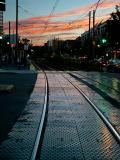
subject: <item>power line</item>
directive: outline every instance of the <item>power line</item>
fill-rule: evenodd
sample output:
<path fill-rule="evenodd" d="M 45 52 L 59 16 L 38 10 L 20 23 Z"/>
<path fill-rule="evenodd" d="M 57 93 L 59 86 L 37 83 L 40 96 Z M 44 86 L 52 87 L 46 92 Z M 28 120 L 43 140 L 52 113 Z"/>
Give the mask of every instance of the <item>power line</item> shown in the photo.
<path fill-rule="evenodd" d="M 26 13 L 30 15 L 35 16 L 35 15 L 28 10 L 21 6 L 21 5 L 17 6 L 21 9 Z"/>
<path fill-rule="evenodd" d="M 59 2 L 59 0 L 56 0 L 54 5 L 52 9 L 46 22 L 45 21 L 45 26 L 43 30 L 43 32 L 47 29 L 49 22 L 52 16 L 53 15 L 56 8 Z M 83 14 L 79 16 L 76 20 L 69 21 L 68 23 L 70 24 L 75 21 L 81 19 L 83 16 L 83 18 L 88 16 L 89 15 L 89 11 L 86 15 L 86 12 L 83 13 Z M 18 7 L 24 11 L 26 13 L 30 15 L 35 16 L 34 14 L 20 5 Z M 93 8 L 96 3 L 92 5 L 89 10 Z M 104 1 L 106 0 L 102 0 Z M 101 0 L 99 0 L 99 1 L 100 1 Z"/>
<path fill-rule="evenodd" d="M 71 22 L 68 23 L 71 23 L 78 20 L 80 20 L 81 18 L 84 18 L 88 16 L 90 11 L 93 10 L 94 6 L 96 5 L 96 10 L 98 8 L 99 4 L 101 4 L 104 3 L 105 0 L 102 1 L 102 2 L 100 3 L 100 0 L 98 0 L 98 2 L 93 4 L 92 6 L 89 7 L 88 12 L 86 13 L 86 11 L 75 19 L 75 20 L 72 20 Z M 97 5 L 96 4 L 97 4 Z"/>
<path fill-rule="evenodd" d="M 45 21 L 45 26 L 43 32 L 44 33 L 48 26 L 50 20 L 53 15 L 58 4 L 60 0 L 56 0 L 52 9 L 46 22 Z"/>
<path fill-rule="evenodd" d="M 55 11 L 60 0 L 56 0 L 48 17 L 48 18 L 44 23 L 45 25 L 43 29 L 42 33 L 44 33 L 48 27 L 49 22 Z M 86 11 L 82 14 L 78 16 L 80 17 L 76 17 L 78 18 L 76 19 L 68 22 L 69 25 L 73 24 L 71 23 L 81 19 L 82 17 L 82 19 L 88 16 L 89 12 L 89 11 L 88 12 L 87 14 Z M 97 10 L 100 4 L 104 3 L 105 0 L 101 0 L 103 1 L 101 3 L 100 0 L 98 0 L 96 4 L 95 2 L 92 6 L 90 6 L 88 10 L 89 10 L 92 10 L 95 6 L 95 10 Z M 36 16 L 28 10 L 23 7 L 19 5 L 19 9 L 20 7 L 24 12 L 33 16 Z M 70 26 L 69 30 L 70 29 L 71 30 L 74 28 Z"/>

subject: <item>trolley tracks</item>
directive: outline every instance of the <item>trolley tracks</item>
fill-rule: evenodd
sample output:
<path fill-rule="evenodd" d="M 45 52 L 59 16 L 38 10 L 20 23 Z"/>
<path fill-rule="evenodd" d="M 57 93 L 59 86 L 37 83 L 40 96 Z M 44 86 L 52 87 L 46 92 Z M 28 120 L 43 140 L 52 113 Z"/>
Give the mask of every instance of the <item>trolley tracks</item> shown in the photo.
<path fill-rule="evenodd" d="M 94 82 L 97 82 L 93 79 L 92 78 L 89 84 L 89 77 L 87 80 L 87 76 L 86 78 L 85 76 L 83 80 L 81 77 L 78 77 L 83 75 L 79 74 L 81 75 L 77 74 L 71 73 L 69 74 L 73 77 L 79 82 L 84 83 L 82 84 L 87 85 L 88 88 L 90 88 L 91 95 L 89 93 L 89 98 L 93 100 L 92 101 L 96 104 L 100 111 L 104 114 L 114 127 L 120 135 L 120 109 L 119 105 L 120 107 L 120 102 L 119 100 L 120 94 L 117 93 L 120 91 L 115 90 L 112 88 L 107 86 L 108 90 L 106 91 L 105 89 L 101 91 L 100 89 L 101 88 L 95 87 L 99 85 L 95 84 L 97 85 L 94 85 Z M 93 91 L 97 93 L 95 94 L 100 98 L 97 100 L 95 100 L 92 96 L 91 97 Z M 113 89 L 114 96 L 113 97 L 112 94 L 111 89 Z M 104 84 L 101 83 L 99 84 L 104 86 Z M 117 96 L 116 98 L 115 96 L 116 94 Z M 86 94 L 88 94 L 87 91 Z M 98 81 L 97 83 L 99 83 Z"/>
<path fill-rule="evenodd" d="M 63 101 L 62 101 L 61 97 L 57 97 L 55 96 L 58 94 L 59 96 L 59 91 L 55 90 L 58 88 L 64 93 L 61 94 L 65 94 L 64 96 L 67 94 L 69 95 L 71 93 L 68 93 L 65 91 L 69 85 L 73 86 L 72 89 L 76 92 L 75 90 L 77 90 L 84 98 L 95 111 L 100 118 L 104 122 L 108 129 L 109 130 L 105 132 L 110 132 L 110 133 L 116 140 L 116 144 L 112 146 L 113 148 L 112 152 L 117 149 L 117 155 L 120 150 L 119 146 L 120 144 L 120 136 L 118 132 L 119 131 L 116 131 L 112 124 L 99 109 L 97 105 L 95 105 L 79 86 L 80 85 L 75 84 L 73 79 L 71 82 L 71 76 L 64 72 L 54 71 L 55 72 L 47 71 L 46 74 L 48 80 L 48 84 L 50 81 L 50 93 L 51 95 L 49 98 L 50 100 L 48 108 L 49 108 L 48 111 L 47 123 L 46 128 L 43 134 L 44 134 L 43 143 L 41 146 L 41 148 L 38 147 L 39 157 L 36 158 L 38 159 L 51 159 L 51 157 L 49 158 L 48 157 L 53 155 L 50 154 L 56 154 L 53 159 L 59 159 L 57 153 L 61 145 L 56 142 L 56 137 L 59 141 L 58 135 L 60 136 L 62 135 L 64 131 L 66 135 L 68 131 L 63 130 L 66 128 L 62 127 L 60 131 L 59 128 L 61 125 L 62 122 L 64 127 L 64 125 L 63 121 L 65 120 L 66 122 L 66 118 L 64 114 L 66 114 L 66 109 L 67 110 L 69 109 L 68 113 L 69 111 L 71 115 L 75 122 L 74 123 L 75 127 L 77 131 L 76 135 L 80 138 L 78 138 L 78 140 L 83 151 L 82 155 L 84 160 L 86 158 L 85 154 L 86 150 L 83 146 L 84 146 L 81 138 L 79 136 L 81 135 L 79 135 L 81 131 L 79 129 L 78 130 L 80 121 L 82 121 L 82 123 L 85 121 L 89 121 L 89 117 L 88 120 L 82 119 L 79 117 L 80 119 L 79 120 L 74 117 L 74 109 L 70 105 L 72 104 L 66 104 L 66 103 L 67 99 L 62 95 Z M 62 136 L 60 144 L 63 140 L 64 142 L 64 136 L 63 138 Z M 58 107 L 59 105 L 59 101 L 61 104 L 61 108 Z M 67 148 L 64 148 L 62 144 L 63 149 L 67 150 Z M 75 96 L 73 96 L 73 101 L 76 101 L 74 100 Z M 51 117 L 51 112 L 53 115 L 52 119 Z M 69 103 L 69 97 L 67 96 L 68 97 L 68 101 L 67 103 Z M 62 133 L 59 135 L 58 131 Z M 71 148 L 72 146 L 73 145 L 71 141 Z M 72 139 L 76 138 L 74 137 L 70 138 Z M 50 146 L 51 142 L 53 146 Z M 64 85 L 64 80 L 66 81 Z M 102 136 L 103 140 L 104 142 L 104 138 Z M 38 144 L 38 142 L 39 140 L 36 140 Z M 68 148 L 70 147 L 68 143 Z M 53 98 L 52 100 L 51 101 L 51 97 Z M 63 110 L 61 109 L 63 107 L 64 108 Z M 64 116 L 61 119 L 60 117 Z M 70 119 L 69 120 L 68 122 L 72 120 Z M 39 139 L 40 139 L 41 136 L 39 136 Z M 58 145 L 60 146 L 58 148 L 57 144 Z M 53 78 L 53 77 L 57 77 L 57 78 Z M 69 90 L 69 92 L 73 92 L 71 91 Z M 56 98 L 54 100 L 54 96 Z M 67 106 L 66 108 L 63 106 Z M 56 130 L 56 126 L 58 127 Z M 86 133 L 86 137 L 87 139 L 87 135 Z M 63 157 L 67 154 L 63 153 L 65 154 Z M 44 157 L 46 154 L 46 158 Z M 52 86 L 53 88 L 53 89 L 51 88 Z M 78 110 L 80 109 L 78 108 L 77 108 Z M 63 116 L 62 114 L 60 113 L 63 113 Z M 59 114 L 58 115 L 58 116 L 55 115 Z M 90 124 L 90 122 L 87 123 Z M 93 129 L 92 132 L 94 132 Z M 106 150 L 105 148 L 104 152 Z M 36 154 L 38 153 L 36 152 L 35 152 Z M 60 78 L 61 76 L 61 79 L 58 78 Z M 56 81 L 58 80 L 59 82 Z M 60 87 L 59 85 L 60 82 Z M 63 87 L 62 85 L 63 82 Z M 54 93 L 53 91 L 54 88 Z M 80 111 L 79 112 L 81 115 Z M 60 125 L 59 127 L 57 126 Z M 49 127 L 52 126 L 51 128 Z M 70 137 L 72 134 L 71 132 L 71 134 Z M 36 149 L 37 151 L 37 146 Z M 55 150 L 56 147 L 56 152 Z M 33 160 L 35 157 L 34 155 L 34 157 Z M 53 95 L 54 95 L 53 97 L 52 96 Z M 58 125 L 57 123 L 58 121 Z M 116 146 L 117 144 L 117 148 Z M 48 153 L 47 151 L 48 149 Z"/>
<path fill-rule="evenodd" d="M 46 82 L 45 83 L 45 90 L 44 103 L 42 113 L 41 120 L 40 121 L 38 130 L 34 145 L 32 153 L 30 160 L 35 160 L 37 155 L 37 152 L 38 148 L 42 141 L 41 138 L 42 138 L 42 134 L 45 134 L 43 133 L 45 128 L 45 123 L 47 116 L 46 118 L 48 109 L 47 106 L 48 108 L 48 91 L 49 93 L 48 84 L 48 80 L 45 72 L 43 70 L 43 74 L 44 72 Z"/>
<path fill-rule="evenodd" d="M 76 85 L 72 83 L 73 82 L 68 79 L 69 82 L 79 91 L 88 102 L 93 108 L 100 117 L 104 122 L 108 128 L 109 128 L 111 132 L 120 144 L 120 135 L 109 121 L 99 109 L 97 105 L 94 104 L 94 102 L 92 102 L 88 96 L 84 93 L 85 92 L 81 90 L 80 87 L 79 87 Z"/>
<path fill-rule="evenodd" d="M 114 123 L 119 119 L 119 108 L 113 111 L 118 117 L 113 117 L 112 115 L 110 120 L 109 117 L 112 113 L 114 106 L 112 109 L 103 97 L 97 93 L 80 80 L 70 75 L 74 72 L 67 72 L 51 70 L 50 68 L 47 70 L 43 71 L 37 66 L 38 73 L 37 78 L 34 89 L 26 106 L 25 109 L 13 128 L 11 133 L 9 135 L 10 138 L 4 142 L 0 149 L 0 153 L 7 159 L 12 160 L 16 159 L 45 160 L 62 160 L 60 159 L 67 160 L 85 160 L 94 159 L 119 160 L 120 154 L 120 137 L 118 128 L 114 127 L 112 122 L 112 118 L 114 118 Z M 101 110 L 102 104 L 95 103 L 96 98 L 102 99 L 106 106 L 106 114 L 109 107 L 109 115 L 104 114 Z M 118 127 L 120 126 L 118 121 Z M 12 150 L 8 151 L 12 148 Z"/>

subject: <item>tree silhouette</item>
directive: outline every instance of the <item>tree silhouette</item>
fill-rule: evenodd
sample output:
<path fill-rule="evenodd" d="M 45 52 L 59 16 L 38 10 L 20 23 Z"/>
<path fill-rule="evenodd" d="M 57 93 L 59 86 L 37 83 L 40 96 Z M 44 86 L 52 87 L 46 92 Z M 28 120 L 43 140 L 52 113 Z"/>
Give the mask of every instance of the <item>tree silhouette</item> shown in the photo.
<path fill-rule="evenodd" d="M 107 21 L 107 29 L 109 38 L 109 42 L 112 47 L 116 46 L 116 45 L 120 47 L 120 10 L 119 12 L 118 8 L 116 12 L 111 14 L 111 18 Z"/>

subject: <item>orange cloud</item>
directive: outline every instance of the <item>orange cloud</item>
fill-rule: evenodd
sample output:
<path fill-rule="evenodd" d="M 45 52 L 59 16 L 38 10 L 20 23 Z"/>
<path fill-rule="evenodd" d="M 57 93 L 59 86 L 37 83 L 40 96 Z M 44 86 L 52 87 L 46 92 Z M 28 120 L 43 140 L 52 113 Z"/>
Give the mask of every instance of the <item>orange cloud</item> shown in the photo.
<path fill-rule="evenodd" d="M 19 33 L 21 37 L 33 38 L 32 39 L 34 44 L 36 44 L 36 42 L 41 44 L 45 42 L 49 37 L 48 35 L 59 33 L 63 33 L 59 36 L 66 38 L 63 34 L 72 30 L 80 29 L 84 29 L 84 30 L 88 29 L 88 17 L 85 17 L 81 19 L 75 20 L 70 22 L 62 21 L 55 21 L 56 18 L 64 18 L 70 16 L 80 15 L 86 12 L 87 14 L 89 10 L 91 10 L 95 9 L 96 4 L 90 4 L 92 5 L 84 6 L 65 12 L 61 13 L 58 13 L 52 16 L 44 16 L 32 17 L 27 19 L 21 20 L 19 20 Z M 103 3 L 100 3 L 99 8 L 100 9 L 110 8 L 118 4 L 118 1 L 107 0 Z M 5 23 L 4 24 L 4 32 L 8 32 L 8 22 L 7 22 Z M 11 22 L 11 27 L 14 31 L 15 29 L 15 22 Z M 101 17 L 99 17 L 96 16 L 96 23 L 100 21 L 101 21 Z M 104 15 L 106 16 L 102 16 L 103 19 L 105 19 L 109 17 L 109 15 Z M 74 35 L 76 34 L 72 33 L 72 38 L 73 37 L 76 36 Z M 69 34 L 65 36 L 67 37 L 71 36 Z"/>

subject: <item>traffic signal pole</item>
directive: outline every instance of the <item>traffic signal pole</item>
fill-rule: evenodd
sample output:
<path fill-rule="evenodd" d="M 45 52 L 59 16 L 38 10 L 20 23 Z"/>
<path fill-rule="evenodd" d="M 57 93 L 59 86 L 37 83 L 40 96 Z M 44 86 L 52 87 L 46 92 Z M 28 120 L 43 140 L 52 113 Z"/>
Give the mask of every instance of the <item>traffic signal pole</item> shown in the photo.
<path fill-rule="evenodd" d="M 11 33 L 11 25 L 9 20 L 9 46 L 11 43 L 10 37 Z"/>
<path fill-rule="evenodd" d="M 94 11 L 93 9 L 93 36 L 92 47 L 93 45 L 92 49 L 93 47 L 92 56 L 93 61 L 95 57 L 95 47 L 96 43 L 95 36 L 95 15 L 98 7 L 101 0 L 98 0 L 96 4 L 96 7 Z"/>

